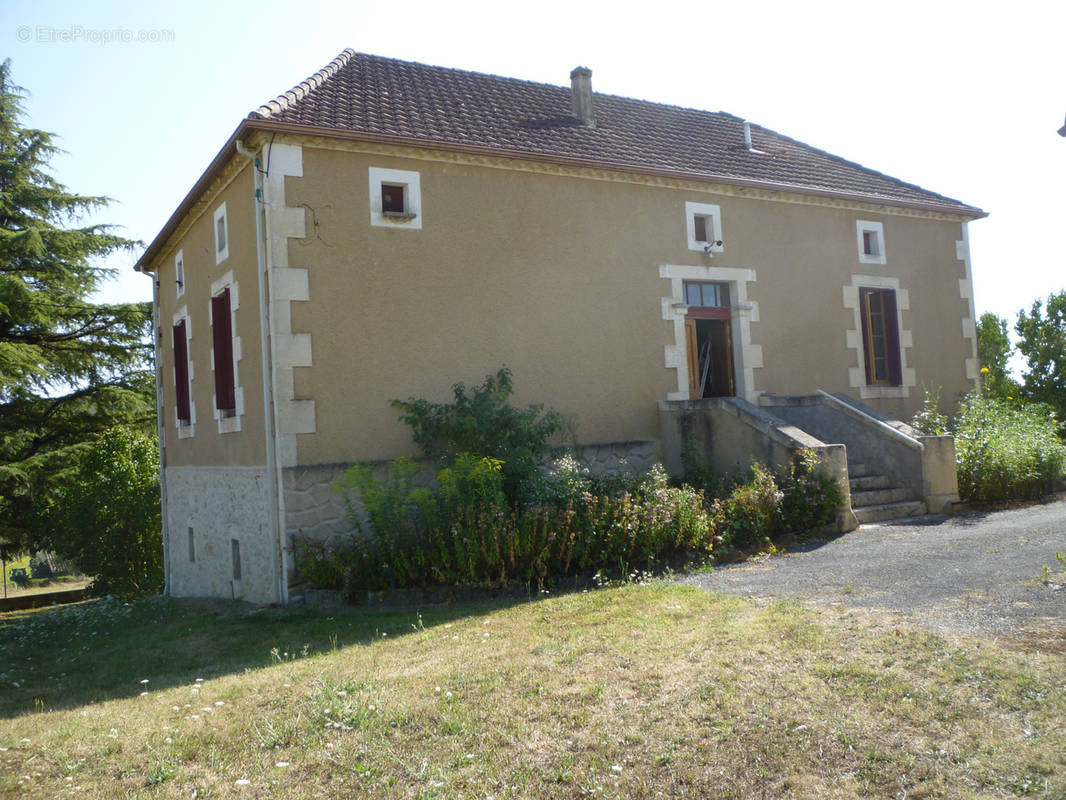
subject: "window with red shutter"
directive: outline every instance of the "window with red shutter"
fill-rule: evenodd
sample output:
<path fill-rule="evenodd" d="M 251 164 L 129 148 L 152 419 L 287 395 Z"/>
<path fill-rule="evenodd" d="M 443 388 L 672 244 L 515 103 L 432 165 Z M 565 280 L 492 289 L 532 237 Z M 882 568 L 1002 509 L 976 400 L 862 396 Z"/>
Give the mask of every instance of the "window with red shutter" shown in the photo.
<path fill-rule="evenodd" d="M 186 328 L 186 322 L 183 318 L 178 324 L 173 326 L 173 344 L 177 418 L 181 424 L 189 424 L 191 420 L 191 409 L 189 387 L 189 374 L 188 351 Z"/>
<path fill-rule="evenodd" d="M 861 321 L 864 346 L 867 385 L 900 386 L 902 376 L 898 319 L 895 291 L 890 289 L 860 288 Z"/>
<path fill-rule="evenodd" d="M 211 299 L 212 323 L 212 336 L 214 356 L 215 400 L 217 410 L 224 412 L 235 412 L 236 407 L 230 293 L 228 287 Z"/>

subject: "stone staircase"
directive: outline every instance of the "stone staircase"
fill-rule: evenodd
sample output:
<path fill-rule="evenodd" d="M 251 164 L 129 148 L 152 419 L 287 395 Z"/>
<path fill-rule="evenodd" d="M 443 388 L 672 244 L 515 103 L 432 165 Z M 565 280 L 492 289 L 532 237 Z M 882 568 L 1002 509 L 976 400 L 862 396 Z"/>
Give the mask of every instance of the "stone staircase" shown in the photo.
<path fill-rule="evenodd" d="M 916 498 L 914 493 L 910 488 L 896 486 L 890 478 L 884 475 L 873 474 L 866 464 L 849 462 L 848 469 L 852 509 L 859 524 L 867 524 L 926 514 L 928 509 L 926 503 Z"/>

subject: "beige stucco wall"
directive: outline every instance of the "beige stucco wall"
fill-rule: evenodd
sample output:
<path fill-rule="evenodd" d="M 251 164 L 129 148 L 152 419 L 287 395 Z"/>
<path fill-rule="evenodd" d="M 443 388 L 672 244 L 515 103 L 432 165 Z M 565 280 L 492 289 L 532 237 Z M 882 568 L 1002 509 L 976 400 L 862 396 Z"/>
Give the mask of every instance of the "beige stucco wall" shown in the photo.
<path fill-rule="evenodd" d="M 817 204 L 782 202 L 657 185 L 308 147 L 303 148 L 303 176 L 287 179 L 286 206 L 307 205 L 307 238 L 289 240 L 289 263 L 309 269 L 309 302 L 292 302 L 292 331 L 312 333 L 313 366 L 295 368 L 295 396 L 316 400 L 315 432 L 298 436 L 299 463 L 314 464 L 390 457 L 415 451 L 389 400 L 414 396 L 447 401 L 453 381 L 476 382 L 505 363 L 514 371 L 517 403 L 541 402 L 572 418 L 580 441 L 587 443 L 659 438 L 656 402 L 677 391 L 678 373 L 664 364 L 664 347 L 675 344 L 673 323 L 663 319 L 662 298 L 670 295 L 670 282 L 660 277 L 661 265 L 712 266 L 756 271 L 746 290 L 757 311 L 751 325 L 751 345 L 762 346 L 763 366 L 753 370 L 756 391 L 806 395 L 818 389 L 858 393 L 849 383 L 849 369 L 858 366 L 856 350 L 848 348 L 846 331 L 855 327 L 853 311 L 845 307 L 844 290 L 857 274 L 894 278 L 910 298 L 900 326 L 912 336 L 903 365 L 916 371 L 907 399 L 865 399 L 888 413 L 906 417 L 921 403 L 921 385 L 941 386 L 946 400 L 973 386 L 964 369 L 973 347 L 962 331 L 969 307 L 958 291 L 966 264 L 957 258 L 956 241 L 962 237 L 960 222 Z M 370 225 L 368 170 L 373 167 L 419 171 L 421 184 L 421 230 Z M 686 246 L 684 202 L 720 204 L 725 248 L 711 260 Z M 887 264 L 871 265 L 858 262 L 855 225 L 858 219 L 883 222 Z"/>
<path fill-rule="evenodd" d="M 256 246 L 252 172 L 247 165 L 234 175 L 226 174 L 208 193 L 153 264 L 158 285 L 164 441 L 168 466 L 231 464 L 236 465 L 260 465 L 266 463 L 263 420 L 258 287 L 256 280 Z M 214 416 L 214 377 L 212 371 L 210 301 L 212 284 L 232 270 L 240 306 L 236 308 L 234 334 L 240 338 L 240 358 L 237 364 L 237 384 L 243 391 L 243 408 L 239 431 L 222 433 Z M 191 399 L 195 406 L 196 419 L 192 437 L 179 438 L 175 415 L 174 361 L 172 339 L 173 315 L 183 307 L 187 308 L 190 332 L 189 351 L 192 372 Z M 216 264 L 213 213 L 225 202 L 228 225 L 229 257 Z M 177 296 L 174 258 L 179 250 L 184 254 L 185 295 Z"/>

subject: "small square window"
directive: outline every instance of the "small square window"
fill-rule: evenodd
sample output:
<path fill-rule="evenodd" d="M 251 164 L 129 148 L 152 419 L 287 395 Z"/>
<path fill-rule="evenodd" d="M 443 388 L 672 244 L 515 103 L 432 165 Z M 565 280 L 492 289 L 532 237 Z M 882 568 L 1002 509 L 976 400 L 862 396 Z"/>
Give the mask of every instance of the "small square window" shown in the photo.
<path fill-rule="evenodd" d="M 863 231 L 863 250 L 865 255 L 872 256 L 879 256 L 878 240 L 875 232 L 871 231 Z"/>
<path fill-rule="evenodd" d="M 371 225 L 396 229 L 418 230 L 422 228 L 420 185 L 420 173 L 413 171 L 369 167 L 369 199 Z"/>
<path fill-rule="evenodd" d="M 224 202 L 214 213 L 214 231 L 216 255 L 216 263 L 220 263 L 228 257 L 228 220 L 226 212 L 226 205 Z"/>
<path fill-rule="evenodd" d="M 704 242 L 708 241 L 707 228 L 707 217 L 700 215 L 696 215 L 694 218 L 694 237 L 697 242 Z"/>
<path fill-rule="evenodd" d="M 724 248 L 722 242 L 722 228 L 720 207 L 712 204 L 685 202 L 685 208 L 688 249 L 712 253 L 722 252 Z"/>
<path fill-rule="evenodd" d="M 399 185 L 387 184 L 383 183 L 381 188 L 382 196 L 382 210 L 384 214 L 405 214 L 405 187 Z"/>
<path fill-rule="evenodd" d="M 858 257 L 860 263 L 869 264 L 886 264 L 883 227 L 881 222 L 858 220 L 856 226 Z"/>

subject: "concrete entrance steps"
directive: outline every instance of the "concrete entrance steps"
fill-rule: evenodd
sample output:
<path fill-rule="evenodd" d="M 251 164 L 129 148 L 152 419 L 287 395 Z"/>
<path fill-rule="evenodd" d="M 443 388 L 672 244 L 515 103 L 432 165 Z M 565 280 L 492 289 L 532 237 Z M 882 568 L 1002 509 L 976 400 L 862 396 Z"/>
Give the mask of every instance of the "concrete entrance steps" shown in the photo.
<path fill-rule="evenodd" d="M 884 475 L 872 474 L 866 464 L 857 463 L 848 465 L 852 509 L 858 522 L 865 524 L 921 515 L 927 513 L 927 506 L 925 502 L 915 499 L 911 490 L 893 485 L 891 479 Z"/>

